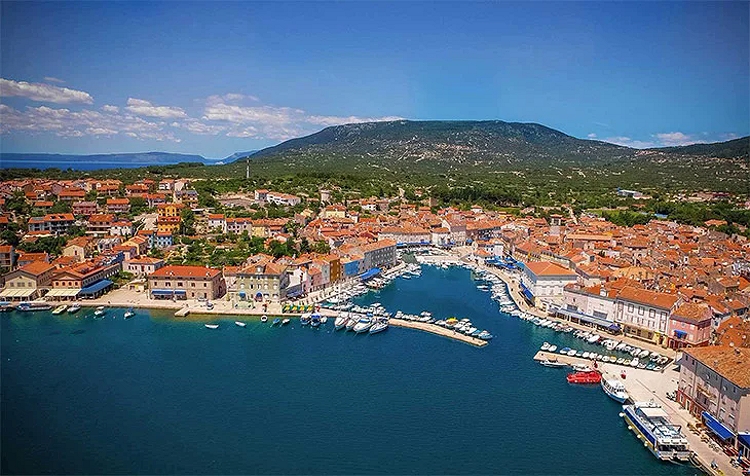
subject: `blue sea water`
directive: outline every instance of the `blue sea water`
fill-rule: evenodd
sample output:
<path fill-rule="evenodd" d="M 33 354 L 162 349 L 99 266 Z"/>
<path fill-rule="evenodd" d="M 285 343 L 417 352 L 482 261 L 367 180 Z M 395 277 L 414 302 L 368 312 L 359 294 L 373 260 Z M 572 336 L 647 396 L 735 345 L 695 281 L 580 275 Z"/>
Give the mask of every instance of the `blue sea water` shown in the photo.
<path fill-rule="evenodd" d="M 698 474 L 696 469 L 656 461 L 617 416 L 621 408 L 598 388 L 567 385 L 563 370 L 543 368 L 531 360 L 544 339 L 570 345 L 574 340 L 500 313 L 488 294 L 477 290 L 467 270 L 426 267 L 420 279 L 398 280 L 384 290 L 361 297 L 361 302 L 380 302 L 392 311 L 418 312 L 429 309 L 436 317 L 465 316 L 497 335 L 490 345 L 481 349 L 423 332 L 397 328 L 372 336 L 333 331 L 332 321 L 317 330 L 294 323 L 279 329 L 250 320 L 244 329 L 224 320 L 216 331 L 205 329 L 201 320 L 183 321 L 155 312 L 140 311 L 132 320 L 122 320 L 122 310 L 110 310 L 106 320 L 92 320 L 83 309 L 77 316 L 10 313 L 2 316 L 2 473 L 57 474 L 541 474 L 673 475 Z"/>

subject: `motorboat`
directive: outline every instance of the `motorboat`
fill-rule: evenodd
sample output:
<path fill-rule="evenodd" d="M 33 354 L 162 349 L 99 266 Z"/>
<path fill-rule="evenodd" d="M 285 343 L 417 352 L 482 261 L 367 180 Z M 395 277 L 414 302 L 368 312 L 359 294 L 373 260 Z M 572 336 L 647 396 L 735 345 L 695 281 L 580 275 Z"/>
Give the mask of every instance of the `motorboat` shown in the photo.
<path fill-rule="evenodd" d="M 129 308 L 124 314 L 124 319 L 129 319 L 135 316 L 135 312 L 134 312 L 133 308 Z"/>
<path fill-rule="evenodd" d="M 345 327 L 347 331 L 352 330 L 354 327 L 358 322 L 354 317 L 350 317 Z"/>
<path fill-rule="evenodd" d="M 587 350 L 585 353 L 584 351 L 582 356 L 584 359 L 588 359 L 590 355 L 590 354 Z"/>
<path fill-rule="evenodd" d="M 274 318 L 274 320 L 272 322 L 272 326 L 280 325 L 281 321 L 281 319 L 279 318 Z"/>
<path fill-rule="evenodd" d="M 321 324 L 321 318 L 320 314 L 316 313 L 312 313 L 310 323 L 312 327 L 319 327 Z"/>
<path fill-rule="evenodd" d="M 485 330 L 483 330 L 477 337 L 482 340 L 488 341 L 495 337 L 489 332 Z"/>
<path fill-rule="evenodd" d="M 575 356 L 576 354 L 576 350 L 572 349 L 567 352 L 568 357 L 569 356 Z"/>
<path fill-rule="evenodd" d="M 345 327 L 349 319 L 347 315 L 341 314 L 336 319 L 334 323 L 334 326 L 335 330 L 340 330 L 340 329 Z"/>
<path fill-rule="evenodd" d="M 640 363 L 638 358 L 633 358 L 635 359 L 632 359 L 629 365 L 629 366 L 634 367 L 638 367 L 639 363 Z"/>
<path fill-rule="evenodd" d="M 204 324 L 205 327 L 209 329 L 218 329 L 219 327 L 219 325 L 217 324 Z"/>
<path fill-rule="evenodd" d="M 631 405 L 624 405 L 621 415 L 627 424 L 629 429 L 633 430 L 649 451 L 660 460 L 669 461 L 689 461 L 693 453 L 690 449 L 688 441 L 682 433 L 680 426 L 672 423 L 664 409 L 653 401 L 647 402 L 637 402 Z"/>
<path fill-rule="evenodd" d="M 262 323 L 263 322 L 264 323 L 268 321 L 268 316 L 266 315 L 262 315 L 260 319 Z"/>
<path fill-rule="evenodd" d="M 20 312 L 25 312 L 46 311 L 52 309 L 52 307 L 49 303 L 43 302 L 21 302 L 16 306 L 16 310 Z"/>
<path fill-rule="evenodd" d="M 98 306 L 94 312 L 94 316 L 98 316 L 96 317 L 103 316 L 106 312 L 105 307 L 103 306 Z"/>
<path fill-rule="evenodd" d="M 541 347 L 542 352 L 543 351 L 545 351 L 549 350 L 550 344 L 548 342 L 544 342 Z"/>
<path fill-rule="evenodd" d="M 328 317 L 326 316 L 322 316 L 320 319 L 321 324 L 326 324 L 328 319 Z"/>
<path fill-rule="evenodd" d="M 61 304 L 52 311 L 53 316 L 54 315 L 57 315 L 61 314 L 66 310 L 68 306 L 65 304 Z"/>
<path fill-rule="evenodd" d="M 359 333 L 367 332 L 373 324 L 372 320 L 368 317 L 363 317 L 355 324 L 353 328 L 354 332 Z"/>
<path fill-rule="evenodd" d="M 15 307 L 12 302 L 6 301 L 0 301 L 0 312 L 7 312 L 11 311 L 15 309 Z"/>
<path fill-rule="evenodd" d="M 68 309 L 68 313 L 70 314 L 74 314 L 80 310 L 81 309 L 81 305 L 77 303 L 73 303 Z"/>
<path fill-rule="evenodd" d="M 579 372 L 588 372 L 592 370 L 587 364 L 573 363 L 569 365 L 576 371 Z"/>
<path fill-rule="evenodd" d="M 246 327 L 246 323 L 244 322 L 238 321 L 234 321 L 235 325 L 241 327 Z"/>
<path fill-rule="evenodd" d="M 388 327 L 388 322 L 384 320 L 382 320 L 375 323 L 370 327 L 369 332 L 371 334 L 375 334 L 383 331 L 387 329 Z"/>
<path fill-rule="evenodd" d="M 555 345 L 551 345 L 548 350 L 548 352 L 555 352 L 557 350 L 557 346 Z"/>
<path fill-rule="evenodd" d="M 601 380 L 601 384 L 602 388 L 607 395 L 611 398 L 620 403 L 624 403 L 630 398 L 625 388 L 623 383 L 619 380 L 615 378 L 607 378 Z"/>
<path fill-rule="evenodd" d="M 559 368 L 568 366 L 566 365 L 568 364 L 553 359 L 545 359 L 540 361 L 540 364 L 546 367 Z"/>

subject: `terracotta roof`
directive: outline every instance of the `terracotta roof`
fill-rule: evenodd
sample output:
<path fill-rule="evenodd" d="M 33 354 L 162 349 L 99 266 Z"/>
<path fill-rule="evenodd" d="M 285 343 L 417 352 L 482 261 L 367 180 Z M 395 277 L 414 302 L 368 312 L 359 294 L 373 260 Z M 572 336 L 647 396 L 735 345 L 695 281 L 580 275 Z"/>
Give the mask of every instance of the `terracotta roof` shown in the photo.
<path fill-rule="evenodd" d="M 683 348 L 683 352 L 691 356 L 706 366 L 741 388 L 746 389 L 750 389 L 750 350 L 737 348 L 728 346 L 708 346 L 708 347 Z"/>
<path fill-rule="evenodd" d="M 635 288 L 630 286 L 625 286 L 620 292 L 618 296 L 621 299 L 654 307 L 665 309 L 671 309 L 674 304 L 678 300 L 678 296 L 670 294 L 662 293 Z"/>
<path fill-rule="evenodd" d="M 165 277 L 186 278 L 191 277 L 204 278 L 208 277 L 212 278 L 221 274 L 221 271 L 217 269 L 197 266 L 191 266 L 171 265 L 159 269 L 150 275 L 154 277 Z"/>
<path fill-rule="evenodd" d="M 535 276 L 558 276 L 577 277 L 576 273 L 561 266 L 555 263 L 549 262 L 532 261 L 532 262 L 525 263 L 525 267 L 529 269 Z"/>
<path fill-rule="evenodd" d="M 55 268 L 54 266 L 46 262 L 42 261 L 34 261 L 27 264 L 18 269 L 20 270 L 33 275 L 38 276 Z"/>
<path fill-rule="evenodd" d="M 674 310 L 672 314 L 682 320 L 691 321 L 697 323 L 712 319 L 712 313 L 708 305 L 703 303 L 683 303 Z"/>

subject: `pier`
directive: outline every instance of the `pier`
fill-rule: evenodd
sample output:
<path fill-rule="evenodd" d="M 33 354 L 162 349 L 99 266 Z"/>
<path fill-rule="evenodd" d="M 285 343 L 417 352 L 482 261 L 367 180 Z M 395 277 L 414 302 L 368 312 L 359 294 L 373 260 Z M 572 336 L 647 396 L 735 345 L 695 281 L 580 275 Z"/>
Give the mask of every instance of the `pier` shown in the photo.
<path fill-rule="evenodd" d="M 183 307 L 174 313 L 174 316 L 177 317 L 186 317 L 190 312 L 190 308 L 186 307 Z"/>
<path fill-rule="evenodd" d="M 393 326 L 421 330 L 452 339 L 478 347 L 483 347 L 487 345 L 488 341 L 466 335 L 437 325 L 420 322 L 408 321 L 394 318 L 390 318 L 388 322 Z"/>
<path fill-rule="evenodd" d="M 570 356 L 556 353 L 552 352 L 552 353 L 544 351 L 538 351 L 534 357 L 534 360 L 537 361 L 549 360 L 556 361 L 570 365 L 576 364 L 587 365 L 593 368 L 593 361 L 579 357 Z"/>

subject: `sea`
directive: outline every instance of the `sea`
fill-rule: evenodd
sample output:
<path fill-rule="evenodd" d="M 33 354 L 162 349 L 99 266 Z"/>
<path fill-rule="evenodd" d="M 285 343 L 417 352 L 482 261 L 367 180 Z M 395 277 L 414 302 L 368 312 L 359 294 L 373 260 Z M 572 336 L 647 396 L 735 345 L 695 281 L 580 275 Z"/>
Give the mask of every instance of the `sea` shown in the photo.
<path fill-rule="evenodd" d="M 173 318 L 169 313 L 139 310 L 135 318 L 123 320 L 123 309 L 110 309 L 104 319 L 94 320 L 90 309 L 54 317 L 50 312 L 0 314 L 2 347 L 1 468 L 3 474 L 400 474 L 678 475 L 701 474 L 695 468 L 656 461 L 618 415 L 622 409 L 597 386 L 569 386 L 565 370 L 541 367 L 531 359 L 544 341 L 569 346 L 578 340 L 501 313 L 489 294 L 477 289 L 468 269 L 424 266 L 421 278 L 398 279 L 382 290 L 357 298 L 360 304 L 382 303 L 389 311 L 432 312 L 435 317 L 467 317 L 496 336 L 484 349 L 415 330 L 393 327 L 374 336 L 334 330 L 332 320 L 317 329 L 294 322 L 280 329 L 246 317 L 247 327 L 209 317 Z M 210 321 L 221 325 L 214 331 L 203 326 Z"/>

